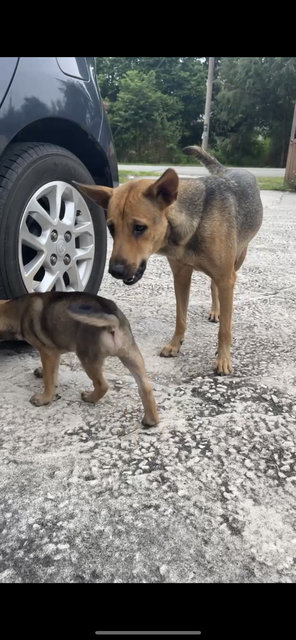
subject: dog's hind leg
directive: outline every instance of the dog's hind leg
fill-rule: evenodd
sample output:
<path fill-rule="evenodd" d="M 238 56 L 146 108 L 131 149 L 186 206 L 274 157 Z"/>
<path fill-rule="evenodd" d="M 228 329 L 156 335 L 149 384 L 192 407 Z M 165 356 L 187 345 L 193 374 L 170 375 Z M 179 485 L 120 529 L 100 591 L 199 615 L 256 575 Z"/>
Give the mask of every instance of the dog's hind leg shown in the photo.
<path fill-rule="evenodd" d="M 60 358 L 60 353 L 54 350 L 45 348 L 39 350 L 42 363 L 42 374 L 44 386 L 44 390 L 42 394 L 35 394 L 30 398 L 30 402 L 36 406 L 40 406 L 51 403 L 56 394 L 55 386 L 57 382 L 58 371 Z"/>
<path fill-rule="evenodd" d="M 106 393 L 109 387 L 107 382 L 104 376 L 102 371 L 103 359 L 92 363 L 87 362 L 79 356 L 81 363 L 87 374 L 92 381 L 95 389 L 91 392 L 82 392 L 81 397 L 85 402 L 94 403 L 98 402 Z"/>
<path fill-rule="evenodd" d="M 212 305 L 211 310 L 209 316 L 209 321 L 214 322 L 218 322 L 219 320 L 220 310 L 220 306 L 218 289 L 214 281 L 212 279 L 211 281 L 211 285 Z"/>
<path fill-rule="evenodd" d="M 144 416 L 142 422 L 143 426 L 153 426 L 157 424 L 159 420 L 155 400 L 153 394 L 151 385 L 148 380 L 143 358 L 135 342 L 128 350 L 128 354 L 126 353 L 118 355 L 121 361 L 129 370 L 135 379 L 138 386 L 139 393 L 144 407 Z"/>
<path fill-rule="evenodd" d="M 214 281 L 211 282 L 212 300 L 212 307 L 209 319 L 214 322 L 218 321 L 220 312 L 220 327 L 218 337 L 218 352 L 216 362 L 216 371 L 219 375 L 231 373 L 232 369 L 230 353 L 231 337 L 232 308 L 233 304 L 233 291 L 236 278 L 235 272 L 229 278 L 222 280 L 216 285 Z M 246 256 L 247 250 L 246 246 L 237 257 L 234 264 L 235 271 L 240 268 Z M 221 306 L 221 313 L 220 310 L 220 304 Z"/>
<path fill-rule="evenodd" d="M 183 341 L 186 328 L 186 322 L 191 279 L 193 268 L 171 259 L 168 259 L 170 265 L 174 276 L 174 284 L 176 300 L 176 323 L 174 335 L 169 343 L 165 345 L 160 354 L 161 356 L 168 357 L 176 357 Z"/>
<path fill-rule="evenodd" d="M 216 283 L 218 288 L 220 304 L 220 324 L 218 336 L 218 351 L 216 361 L 216 371 L 219 375 L 231 373 L 232 370 L 230 354 L 231 336 L 232 311 L 233 301 L 233 293 L 236 277 L 235 270 L 227 277 L 216 279 Z"/>
<path fill-rule="evenodd" d="M 236 259 L 234 267 L 235 267 L 235 271 L 239 271 L 238 270 L 241 266 L 243 263 L 246 256 L 248 246 L 247 248 L 246 246 L 238 256 Z"/>

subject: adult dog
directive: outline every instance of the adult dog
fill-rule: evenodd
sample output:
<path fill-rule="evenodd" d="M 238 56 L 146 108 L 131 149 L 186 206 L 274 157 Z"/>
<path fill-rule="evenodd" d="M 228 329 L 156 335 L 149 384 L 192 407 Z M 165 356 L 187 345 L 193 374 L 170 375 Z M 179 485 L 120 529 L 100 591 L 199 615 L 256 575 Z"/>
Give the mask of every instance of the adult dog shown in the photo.
<path fill-rule="evenodd" d="M 254 176 L 246 170 L 226 168 L 198 146 L 185 147 L 185 153 L 196 155 L 208 169 L 211 175 L 191 180 L 179 180 L 174 169 L 167 169 L 158 180 L 146 179 L 132 180 L 114 189 L 108 187 L 76 184 L 78 188 L 102 206 L 107 212 L 107 224 L 115 243 L 108 268 L 111 275 L 129 285 L 136 283 L 143 275 L 149 255 L 159 253 L 167 257 L 173 273 L 176 299 L 176 327 L 172 339 L 161 351 L 162 356 L 176 356 L 184 339 L 189 294 L 192 270 L 204 271 L 211 279 L 212 305 L 209 320 L 216 322 L 220 319 L 216 368 L 217 374 L 229 374 L 232 370 L 230 353 L 233 294 L 237 271 L 245 260 L 248 244 L 258 231 L 262 222 L 262 206 L 259 190 Z"/>

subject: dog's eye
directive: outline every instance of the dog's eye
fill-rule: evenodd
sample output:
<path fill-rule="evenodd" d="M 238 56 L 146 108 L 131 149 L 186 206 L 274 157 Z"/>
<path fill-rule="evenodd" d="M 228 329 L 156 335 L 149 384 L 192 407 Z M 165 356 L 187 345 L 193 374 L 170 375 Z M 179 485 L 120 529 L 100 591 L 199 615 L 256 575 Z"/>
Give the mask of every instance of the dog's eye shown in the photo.
<path fill-rule="evenodd" d="M 143 234 L 143 233 L 147 228 L 147 226 L 146 225 L 134 224 L 133 227 L 133 235 L 135 236 L 139 236 Z"/>
<path fill-rule="evenodd" d="M 114 225 L 111 223 L 107 225 L 110 233 L 112 237 L 113 239 L 114 237 L 114 231 L 115 233 Z"/>

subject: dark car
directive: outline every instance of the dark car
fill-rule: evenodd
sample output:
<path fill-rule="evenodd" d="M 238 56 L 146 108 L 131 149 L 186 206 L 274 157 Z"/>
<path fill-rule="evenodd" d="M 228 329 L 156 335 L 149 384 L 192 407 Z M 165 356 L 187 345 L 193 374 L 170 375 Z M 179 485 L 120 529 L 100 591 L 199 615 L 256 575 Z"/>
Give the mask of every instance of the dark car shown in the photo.
<path fill-rule="evenodd" d="M 97 293 L 102 279 L 106 257 L 106 227 L 103 210 L 82 196 L 71 182 L 92 183 L 113 187 L 118 185 L 117 163 L 112 136 L 96 80 L 94 58 L 2 57 L 0 61 L 0 298 L 15 297 L 26 292 L 65 291 L 82 290 Z"/>

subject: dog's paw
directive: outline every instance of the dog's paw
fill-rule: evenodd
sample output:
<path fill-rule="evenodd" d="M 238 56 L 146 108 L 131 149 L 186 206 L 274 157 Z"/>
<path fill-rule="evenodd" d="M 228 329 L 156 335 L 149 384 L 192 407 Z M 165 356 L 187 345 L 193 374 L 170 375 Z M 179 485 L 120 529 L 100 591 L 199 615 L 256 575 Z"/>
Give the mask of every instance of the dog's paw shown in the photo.
<path fill-rule="evenodd" d="M 30 401 L 33 405 L 38 406 L 40 406 L 48 404 L 52 401 L 52 398 L 47 398 L 49 397 L 42 395 L 44 394 L 34 394 L 30 399 Z"/>
<path fill-rule="evenodd" d="M 157 425 L 159 421 L 158 418 L 153 417 L 145 415 L 142 420 L 141 423 L 144 427 L 152 427 Z"/>
<path fill-rule="evenodd" d="M 81 399 L 85 402 L 91 403 L 95 403 L 97 400 L 96 396 L 95 396 L 94 392 L 82 391 L 81 394 Z"/>
<path fill-rule="evenodd" d="M 163 357 L 175 357 L 178 355 L 180 346 L 179 348 L 173 345 L 170 343 L 168 343 L 162 350 L 160 353 L 160 356 Z"/>
<path fill-rule="evenodd" d="M 208 320 L 213 323 L 218 323 L 219 321 L 219 313 L 215 312 L 216 311 L 211 311 L 208 317 Z"/>
<path fill-rule="evenodd" d="M 38 378 L 43 378 L 43 371 L 42 367 L 37 367 L 33 372 L 34 376 Z"/>
<path fill-rule="evenodd" d="M 232 372 L 232 368 L 230 356 L 224 356 L 220 357 L 218 356 L 216 360 L 215 373 L 218 375 L 227 375 L 231 373 Z"/>

